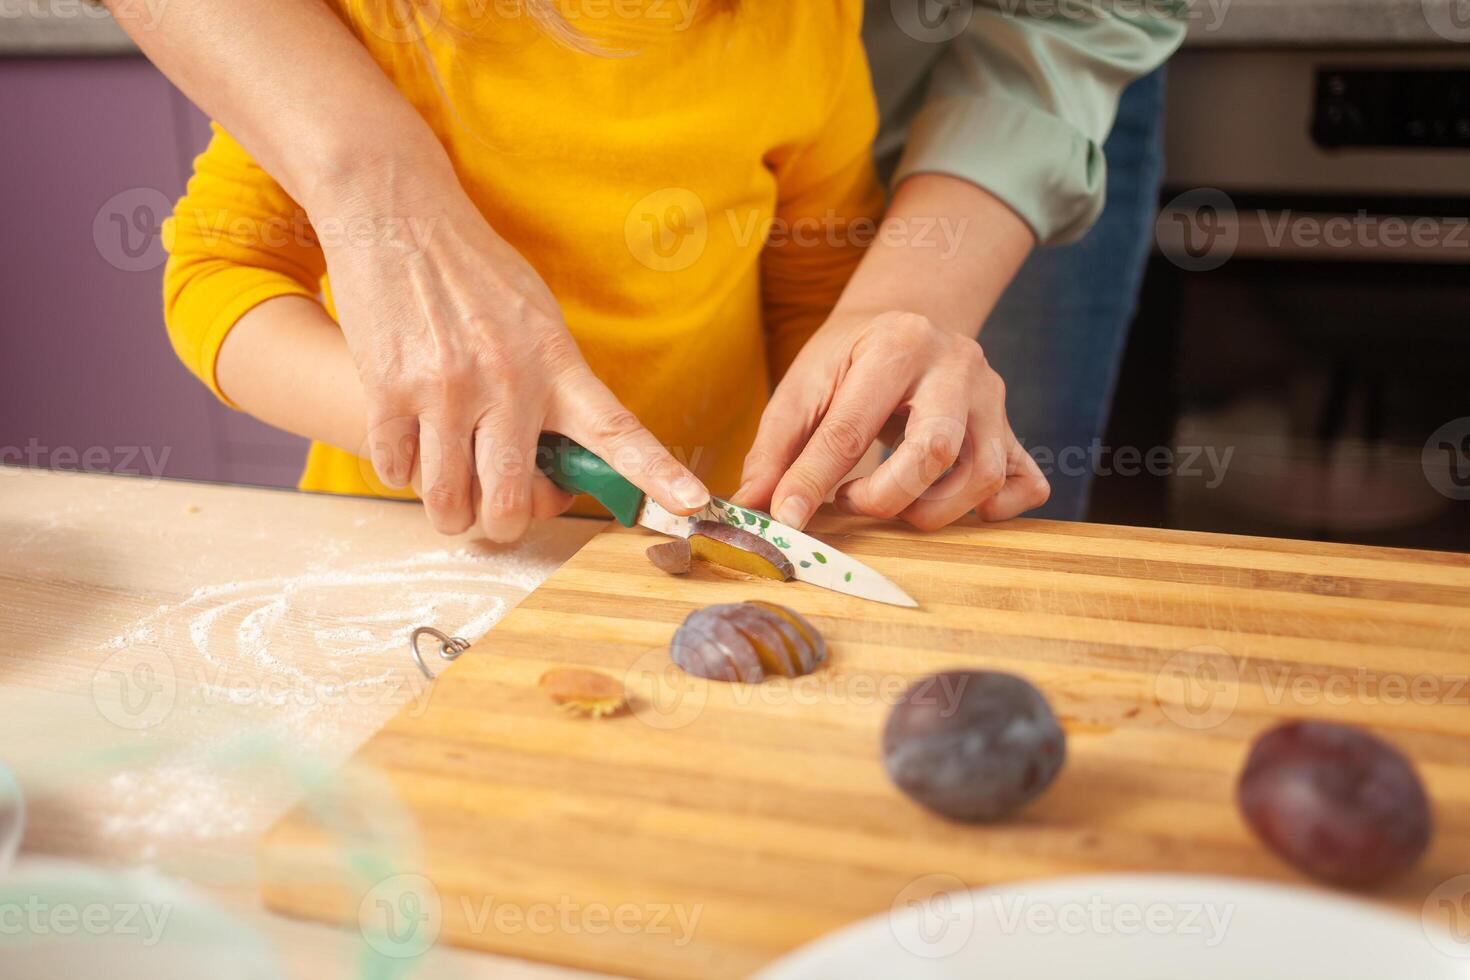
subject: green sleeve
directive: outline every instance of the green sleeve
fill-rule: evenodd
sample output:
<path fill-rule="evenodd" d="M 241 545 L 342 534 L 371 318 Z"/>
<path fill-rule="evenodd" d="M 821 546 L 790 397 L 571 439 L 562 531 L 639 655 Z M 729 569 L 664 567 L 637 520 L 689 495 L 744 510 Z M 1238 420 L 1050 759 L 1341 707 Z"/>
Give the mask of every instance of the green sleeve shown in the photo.
<path fill-rule="evenodd" d="M 893 174 L 893 185 L 915 173 L 938 172 L 968 179 L 1001 198 L 1028 223 L 1043 244 L 1059 244 L 1082 237 L 1103 209 L 1107 168 L 1102 147 L 1113 122 L 1120 95 L 1129 82 L 1159 67 L 1184 39 L 1188 0 L 1157 0 L 1136 4 L 1112 4 L 1096 0 L 1063 0 L 1033 4 L 1011 0 L 978 0 L 957 6 L 967 21 L 934 55 L 926 87 L 884 123 L 906 127 L 906 146 Z M 869 32 L 870 43 L 909 45 L 917 32 L 900 23 L 899 30 Z M 874 53 L 875 83 L 883 86 L 882 66 L 906 55 L 891 51 Z M 869 5 L 870 16 L 894 18 L 898 4 Z M 920 48 L 935 48 L 936 38 L 920 38 Z"/>

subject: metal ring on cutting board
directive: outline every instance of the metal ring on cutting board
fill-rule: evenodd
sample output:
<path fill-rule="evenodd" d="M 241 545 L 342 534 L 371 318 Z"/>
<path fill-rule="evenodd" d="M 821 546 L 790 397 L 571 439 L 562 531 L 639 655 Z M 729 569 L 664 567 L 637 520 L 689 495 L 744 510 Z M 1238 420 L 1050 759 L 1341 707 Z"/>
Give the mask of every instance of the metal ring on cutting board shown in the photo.
<path fill-rule="evenodd" d="M 420 637 L 426 634 L 435 637 L 440 643 L 440 657 L 451 662 L 470 646 L 469 641 L 459 637 L 452 637 L 432 627 L 419 627 L 412 632 L 409 639 L 410 650 L 415 661 L 427 679 L 434 680 L 436 675 L 429 669 L 422 656 L 418 645 Z"/>

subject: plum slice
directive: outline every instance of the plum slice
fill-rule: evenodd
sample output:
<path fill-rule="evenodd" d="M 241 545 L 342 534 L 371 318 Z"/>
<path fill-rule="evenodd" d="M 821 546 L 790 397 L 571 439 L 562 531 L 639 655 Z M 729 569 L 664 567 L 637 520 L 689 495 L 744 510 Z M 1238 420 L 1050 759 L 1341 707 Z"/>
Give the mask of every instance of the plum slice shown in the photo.
<path fill-rule="evenodd" d="M 677 665 L 691 674 L 713 680 L 754 683 L 765 679 L 765 671 L 756 652 L 748 640 L 729 620 L 730 611 L 738 608 L 737 604 L 719 604 L 695 611 L 688 616 L 676 632 L 671 643 L 671 657 Z"/>
<path fill-rule="evenodd" d="M 1251 750 L 1237 787 L 1237 802 L 1251 830 L 1282 858 L 1315 878 L 1334 885 L 1357 888 L 1371 887 L 1410 868 L 1426 850 L 1433 830 L 1429 801 L 1412 764 L 1386 741 L 1350 725 L 1299 720 L 1283 724 L 1261 735 Z"/>
<path fill-rule="evenodd" d="M 783 581 L 791 579 L 795 574 L 795 568 L 790 560 L 778 547 L 755 534 L 720 522 L 703 520 L 696 523 L 688 540 L 693 557 L 752 575 Z"/>
<path fill-rule="evenodd" d="M 650 546 L 645 553 L 652 564 L 660 570 L 673 575 L 686 574 L 691 570 L 692 554 L 688 539 L 678 538 L 663 543 Z"/>
<path fill-rule="evenodd" d="M 759 600 L 748 600 L 745 605 L 770 612 L 784 620 L 792 628 L 797 640 L 792 649 L 796 675 L 804 675 L 812 672 L 826 659 L 827 653 L 824 639 L 814 626 L 796 611 L 778 604 Z"/>
<path fill-rule="evenodd" d="M 767 603 L 748 602 L 740 604 L 719 604 L 697 610 L 689 615 L 674 635 L 670 650 L 673 661 L 690 674 L 713 680 L 756 683 L 773 676 L 800 676 L 811 672 L 825 660 L 825 646 L 813 627 L 793 611 Z M 816 648 L 808 637 L 816 639 Z"/>
<path fill-rule="evenodd" d="M 1006 673 L 956 670 L 930 675 L 913 684 L 893 707 L 882 735 L 883 760 L 889 776 L 903 792 L 927 808 L 954 820 L 975 822 L 1001 819 L 1040 795 L 1054 781 L 1065 759 L 1065 736 L 1045 698 L 1031 683 Z"/>
<path fill-rule="evenodd" d="M 733 606 L 726 615 L 727 621 L 742 634 L 755 652 L 763 667 L 767 676 L 797 676 L 797 653 L 791 648 L 796 633 L 787 621 L 764 610 L 756 609 L 747 604 Z"/>

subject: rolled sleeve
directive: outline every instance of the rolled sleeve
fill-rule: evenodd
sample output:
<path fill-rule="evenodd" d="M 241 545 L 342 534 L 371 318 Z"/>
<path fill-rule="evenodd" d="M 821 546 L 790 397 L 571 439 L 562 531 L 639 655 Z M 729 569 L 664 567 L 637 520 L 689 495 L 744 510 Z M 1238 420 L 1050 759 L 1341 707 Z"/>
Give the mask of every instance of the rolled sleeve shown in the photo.
<path fill-rule="evenodd" d="M 1185 33 L 1186 3 L 1163 0 L 1136 4 L 1128 14 L 1101 0 L 1035 5 L 1035 13 L 1011 0 L 989 0 L 975 5 L 965 30 L 949 42 L 935 64 L 922 103 L 908 122 L 907 143 L 893 176 L 894 185 L 918 173 L 943 173 L 972 181 L 1002 199 L 1031 227 L 1042 244 L 1061 244 L 1081 237 L 1101 213 L 1106 193 L 1106 163 L 1102 147 L 1112 126 L 1121 92 L 1131 81 L 1157 68 L 1176 50 Z"/>
<path fill-rule="evenodd" d="M 221 347 L 233 326 L 254 307 L 273 298 L 291 295 L 318 298 L 326 270 L 325 257 L 305 214 L 227 133 L 216 126 L 209 147 L 195 160 L 195 173 L 162 232 L 169 255 L 163 278 L 164 320 L 172 346 L 182 362 L 224 403 L 237 408 L 217 383 L 216 366 Z"/>

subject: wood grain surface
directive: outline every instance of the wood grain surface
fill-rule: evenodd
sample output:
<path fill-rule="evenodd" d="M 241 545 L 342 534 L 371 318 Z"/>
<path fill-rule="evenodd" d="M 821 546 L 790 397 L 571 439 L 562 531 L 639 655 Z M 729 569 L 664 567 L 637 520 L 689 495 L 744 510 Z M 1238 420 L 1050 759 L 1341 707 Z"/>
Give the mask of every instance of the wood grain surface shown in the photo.
<path fill-rule="evenodd" d="M 300 775 L 329 774 L 425 685 L 403 646 L 407 632 L 429 618 L 450 631 L 492 624 L 600 528 L 599 522 L 566 519 L 545 523 L 517 547 L 494 547 L 469 535 L 449 539 L 436 534 L 417 506 L 400 502 L 109 475 L 0 468 L 0 764 L 19 779 L 28 807 L 21 860 L 61 858 L 93 869 L 145 867 L 193 886 L 186 899 L 215 904 L 279 956 L 283 978 L 360 980 L 364 975 L 361 934 L 269 914 L 261 908 L 256 868 L 259 835 L 302 798 Z M 572 976 L 564 969 L 440 946 L 414 963 L 423 976 L 536 980 Z M 188 931 L 167 933 L 158 953 L 196 949 L 210 939 Z M 52 895 L 75 895 L 76 883 L 57 879 Z M 20 976 L 0 955 L 0 977 Z M 188 903 L 170 921 L 187 921 Z"/>
<path fill-rule="evenodd" d="M 944 881 L 971 887 L 1043 876 L 1123 870 L 1221 873 L 1290 882 L 1302 879 L 1253 840 L 1233 806 L 1233 785 L 1252 737 L 1282 718 L 1324 718 L 1370 726 L 1413 757 L 1433 799 L 1439 830 L 1424 861 L 1371 898 L 1415 914 L 1436 885 L 1470 868 L 1470 557 L 1036 521 L 956 526 L 931 536 L 824 514 L 813 533 L 887 574 L 922 604 L 917 611 L 877 605 L 800 585 L 740 579 L 705 567 L 685 579 L 660 574 L 641 555 L 652 536 L 618 528 L 597 536 L 360 750 L 339 782 L 285 817 L 262 842 L 264 894 L 269 907 L 300 916 L 357 923 L 377 909 L 418 917 L 439 941 L 607 971 L 648 976 L 745 975 L 790 949 Z M 877 747 L 889 705 L 915 677 L 954 666 L 1014 671 L 1040 686 L 1069 730 L 1068 764 L 1050 792 L 1009 823 L 982 827 L 951 824 L 915 806 L 888 782 Z M 765 597 L 798 608 L 827 635 L 832 662 L 810 678 L 744 686 L 697 681 L 667 665 L 667 643 L 682 618 L 701 605 Z M 567 717 L 535 688 L 544 670 L 566 664 L 599 668 L 627 680 L 633 711 L 604 722 Z"/>

